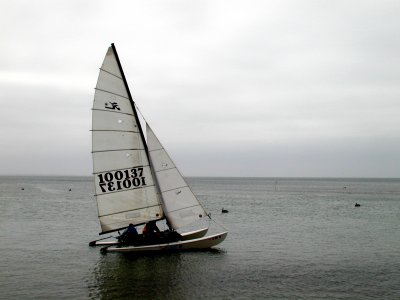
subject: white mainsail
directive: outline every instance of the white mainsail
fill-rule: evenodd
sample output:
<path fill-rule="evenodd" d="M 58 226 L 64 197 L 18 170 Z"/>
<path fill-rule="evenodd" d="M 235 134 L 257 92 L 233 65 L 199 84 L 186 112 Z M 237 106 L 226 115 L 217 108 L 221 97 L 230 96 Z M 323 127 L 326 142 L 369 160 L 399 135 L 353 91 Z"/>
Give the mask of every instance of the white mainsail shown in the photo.
<path fill-rule="evenodd" d="M 165 214 L 171 226 L 176 229 L 186 226 L 205 217 L 206 216 L 206 212 L 190 189 L 168 154 L 155 135 L 147 123 L 146 129 L 147 137 L 147 145 L 150 156 L 151 163 L 156 176 L 157 183 L 160 190 Z"/>
<path fill-rule="evenodd" d="M 126 227 L 131 223 L 135 225 L 142 224 L 148 221 L 163 218 L 163 211 L 153 178 L 137 114 L 113 44 L 108 50 L 105 58 L 101 67 L 97 83 L 93 105 L 92 122 L 92 146 L 93 168 L 97 204 L 102 233 L 113 231 Z"/>

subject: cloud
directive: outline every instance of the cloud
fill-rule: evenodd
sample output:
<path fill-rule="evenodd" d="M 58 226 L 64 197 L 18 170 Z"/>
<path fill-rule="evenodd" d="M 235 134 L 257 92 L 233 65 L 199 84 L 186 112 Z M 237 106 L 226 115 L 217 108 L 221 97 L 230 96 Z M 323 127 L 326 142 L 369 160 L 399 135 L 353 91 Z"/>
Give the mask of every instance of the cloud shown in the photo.
<path fill-rule="evenodd" d="M 347 176 L 400 176 L 391 166 L 396 165 L 400 122 L 396 112 L 400 111 L 398 70 L 400 45 L 399 34 L 400 22 L 398 1 L 365 2 L 353 1 L 322 2 L 318 1 L 231 1 L 228 6 L 225 1 L 153 1 L 149 2 L 133 1 L 57 1 L 40 0 L 33 3 L 26 1 L 2 1 L 0 24 L 2 48 L 0 59 L 0 81 L 2 108 L 0 112 L 0 126 L 5 130 L 2 139 L 7 143 L 7 150 L 1 154 L 2 172 L 67 174 L 88 175 L 91 171 L 91 160 L 84 162 L 90 150 L 90 110 L 99 67 L 109 44 L 115 42 L 134 98 L 144 116 L 188 175 L 228 175 L 237 169 L 247 176 Z M 31 167 L 25 154 L 27 148 L 41 163 Z M 346 154 L 361 159 L 358 165 L 346 159 Z"/>

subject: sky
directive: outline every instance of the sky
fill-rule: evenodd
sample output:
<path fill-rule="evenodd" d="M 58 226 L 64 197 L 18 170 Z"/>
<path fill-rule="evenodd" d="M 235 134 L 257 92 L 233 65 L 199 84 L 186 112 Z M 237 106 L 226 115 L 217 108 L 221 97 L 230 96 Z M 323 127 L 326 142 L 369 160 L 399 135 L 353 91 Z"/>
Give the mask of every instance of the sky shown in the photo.
<path fill-rule="evenodd" d="M 0 118 L 1 138 L 0 175 L 92 175 L 91 144 L 91 109 L 99 68 L 111 43 L 115 43 L 133 97 L 140 110 L 183 174 L 187 176 L 282 177 L 400 177 L 400 2 L 381 0 L 372 1 L 270 0 L 190 1 L 184 0 L 114 1 L 40 0 L 34 1 L 0 0 L 0 99 L 1 103 Z"/>

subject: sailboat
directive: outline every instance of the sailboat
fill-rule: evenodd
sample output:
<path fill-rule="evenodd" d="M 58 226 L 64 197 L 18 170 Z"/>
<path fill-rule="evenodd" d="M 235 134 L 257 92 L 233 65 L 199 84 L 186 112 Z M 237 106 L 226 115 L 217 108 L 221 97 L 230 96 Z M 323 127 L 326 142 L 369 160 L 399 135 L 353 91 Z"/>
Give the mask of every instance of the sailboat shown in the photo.
<path fill-rule="evenodd" d="M 95 193 L 101 230 L 100 234 L 110 233 L 126 229 L 129 226 L 139 226 L 151 222 L 164 221 L 169 228 L 148 240 L 139 234 L 136 243 L 130 244 L 123 243 L 118 239 L 109 241 L 99 240 L 91 242 L 91 246 L 105 246 L 102 251 L 111 252 L 131 252 L 206 249 L 221 243 L 227 236 L 227 231 L 207 236 L 208 227 L 176 234 L 181 229 L 207 218 L 211 219 L 188 185 L 172 160 L 147 122 L 143 130 L 136 105 L 131 95 L 115 46 L 112 43 L 107 52 L 101 67 L 96 87 L 92 111 L 92 152 Z"/>

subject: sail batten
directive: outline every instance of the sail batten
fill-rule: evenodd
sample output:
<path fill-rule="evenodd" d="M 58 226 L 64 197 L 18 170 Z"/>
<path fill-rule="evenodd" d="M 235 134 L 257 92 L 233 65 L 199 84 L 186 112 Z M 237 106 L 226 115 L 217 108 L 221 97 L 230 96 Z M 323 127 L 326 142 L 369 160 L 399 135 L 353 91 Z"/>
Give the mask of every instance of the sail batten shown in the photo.
<path fill-rule="evenodd" d="M 95 94 L 92 111 L 92 147 L 93 169 L 95 188 L 95 195 L 97 202 L 98 212 L 102 233 L 114 231 L 126 227 L 131 223 L 135 225 L 163 218 L 163 212 L 148 157 L 146 146 L 134 104 L 114 46 L 112 45 L 108 50 L 100 70 L 95 90 Z"/>
<path fill-rule="evenodd" d="M 168 212 L 172 213 L 182 210 L 190 208 L 197 207 L 198 206 L 196 203 L 195 205 L 189 206 L 182 208 L 180 208 L 175 210 L 171 210 Z"/>
<path fill-rule="evenodd" d="M 112 130 L 113 129 L 108 130 L 102 129 L 104 130 L 98 129 L 96 130 L 91 130 L 89 131 L 96 132 L 119 132 L 134 133 L 138 133 L 138 131 L 126 130 L 114 130 L 116 129 Z"/>
<path fill-rule="evenodd" d="M 118 78 L 122 80 L 122 77 L 116 74 L 110 72 L 104 69 L 100 68 L 98 69 L 102 71 L 103 71 Z"/>
<path fill-rule="evenodd" d="M 160 192 L 164 193 L 172 191 L 179 190 L 184 188 L 188 188 L 188 187 L 186 184 L 185 186 L 181 186 L 166 190 L 163 190 Z"/>
<path fill-rule="evenodd" d="M 162 172 L 172 170 L 176 168 L 174 167 L 170 167 L 172 168 L 167 168 L 162 170 L 158 170 L 158 172 Z"/>
<path fill-rule="evenodd" d="M 110 149 L 98 151 L 92 151 L 92 153 L 108 152 L 116 151 L 135 150 L 142 150 L 144 149 L 132 148 L 127 148 L 125 149 Z"/>
<path fill-rule="evenodd" d="M 129 100 L 129 97 L 124 95 L 121 95 L 110 91 L 104 90 L 96 87 L 94 88 L 96 92 L 97 91 L 103 92 L 109 94 L 110 94 L 124 98 L 128 100 Z"/>
<path fill-rule="evenodd" d="M 120 112 L 110 111 L 106 109 L 93 109 L 95 108 L 91 109 L 94 111 L 109 112 L 107 113 L 121 114 L 125 115 L 134 116 L 132 113 Z"/>

